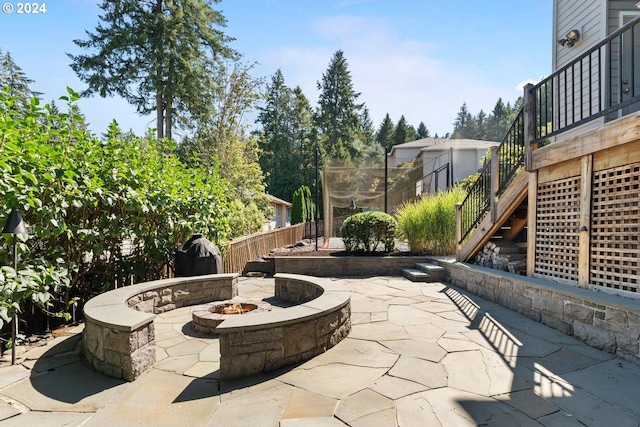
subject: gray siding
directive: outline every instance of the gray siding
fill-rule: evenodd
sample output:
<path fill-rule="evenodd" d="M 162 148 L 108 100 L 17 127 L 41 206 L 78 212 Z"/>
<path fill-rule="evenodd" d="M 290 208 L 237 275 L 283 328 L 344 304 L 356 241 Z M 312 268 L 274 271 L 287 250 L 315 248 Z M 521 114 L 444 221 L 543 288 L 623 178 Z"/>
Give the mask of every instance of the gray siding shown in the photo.
<path fill-rule="evenodd" d="M 635 5 L 638 1 L 610 0 L 608 3 L 608 19 L 607 34 L 610 34 L 617 30 L 621 25 L 621 12 L 630 12 L 630 14 L 638 14 L 639 10 Z M 617 60 L 620 49 L 620 38 L 611 42 L 611 51 L 612 63 L 611 65 L 613 78 L 611 87 L 610 94 L 613 99 L 620 99 L 619 80 L 615 77 L 618 75 L 620 65 Z M 608 119 L 614 119 L 619 117 L 619 112 L 608 117 Z M 638 92 L 637 83 L 636 81 L 636 93 Z M 629 49 L 629 42 L 627 41 L 627 49 Z"/>
<path fill-rule="evenodd" d="M 607 3 L 609 4 L 608 9 L 608 29 L 607 34 L 610 34 L 619 28 L 620 24 L 620 12 L 628 11 L 638 13 L 640 11 L 635 5 L 639 1 L 617 0 L 611 0 Z"/>
<path fill-rule="evenodd" d="M 606 0 L 554 0 L 554 32 L 553 36 L 554 50 L 553 61 L 555 71 L 570 62 L 590 47 L 602 40 L 606 35 Z M 556 41 L 562 38 L 572 29 L 577 29 L 581 35 L 580 41 L 572 48 L 565 47 L 558 45 Z"/>

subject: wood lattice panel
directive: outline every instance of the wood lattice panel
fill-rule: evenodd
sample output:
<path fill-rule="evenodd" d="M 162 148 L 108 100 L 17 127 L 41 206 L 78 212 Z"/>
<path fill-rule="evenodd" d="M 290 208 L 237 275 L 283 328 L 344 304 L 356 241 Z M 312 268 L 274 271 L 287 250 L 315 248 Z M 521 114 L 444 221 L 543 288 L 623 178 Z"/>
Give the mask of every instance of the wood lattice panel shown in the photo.
<path fill-rule="evenodd" d="M 622 166 L 595 172 L 593 177 L 591 251 L 590 284 L 634 292 L 639 292 L 640 285 L 640 163 Z"/>
<path fill-rule="evenodd" d="M 570 177 L 570 178 L 542 183 L 538 185 L 536 223 L 535 266 L 535 274 L 574 282 L 578 281 L 578 257 L 580 202 L 580 177 Z"/>

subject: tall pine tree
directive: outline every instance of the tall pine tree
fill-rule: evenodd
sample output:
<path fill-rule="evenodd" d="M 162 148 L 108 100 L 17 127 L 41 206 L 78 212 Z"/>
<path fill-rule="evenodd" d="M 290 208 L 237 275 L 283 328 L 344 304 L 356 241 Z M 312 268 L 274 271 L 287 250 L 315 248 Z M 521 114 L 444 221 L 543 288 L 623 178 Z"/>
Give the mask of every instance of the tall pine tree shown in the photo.
<path fill-rule="evenodd" d="M 392 143 L 393 146 L 416 140 L 416 134 L 415 130 L 412 126 L 408 124 L 403 114 L 394 128 Z"/>
<path fill-rule="evenodd" d="M 422 139 L 427 138 L 431 135 L 429 131 L 424 123 L 425 122 L 420 122 L 420 123 L 416 132 L 416 138 L 418 139 Z"/>
<path fill-rule="evenodd" d="M 33 91 L 30 87 L 35 81 L 29 78 L 24 72 L 14 61 L 10 53 L 8 52 L 2 56 L 2 52 L 0 49 L 0 90 L 7 88 L 11 97 L 15 97 L 17 102 L 18 106 L 23 106 L 29 103 L 30 99 L 34 97 L 38 98 L 41 94 L 41 93 Z"/>
<path fill-rule="evenodd" d="M 337 50 L 333 56 L 325 73 L 317 84 L 320 94 L 315 121 L 319 131 L 319 137 L 320 147 L 324 154 L 331 158 L 350 159 L 357 157 L 357 150 L 353 142 L 360 138 L 363 127 L 361 120 L 364 104 L 357 103 L 360 93 L 355 92 L 349 70 L 347 61 L 342 50 Z"/>
<path fill-rule="evenodd" d="M 387 113 L 384 118 L 380 126 L 376 135 L 376 140 L 380 145 L 388 150 L 393 144 L 394 125 L 390 118 L 389 114 Z"/>
<path fill-rule="evenodd" d="M 211 4 L 221 0 L 103 0 L 100 7 L 104 12 L 94 33 L 87 32 L 88 40 L 74 40 L 74 44 L 90 53 L 77 55 L 68 54 L 72 61 L 71 67 L 88 86 L 86 94 L 98 93 L 102 97 L 120 95 L 137 108 L 140 115 L 156 111 L 158 137 L 172 138 L 172 131 L 177 118 L 184 124 L 190 119 L 197 119 L 207 114 L 214 96 L 215 82 L 212 78 L 220 60 L 233 58 L 237 55 L 227 44 L 232 40 L 223 34 L 218 28 L 226 26 L 226 20 L 222 14 L 212 8 Z"/>
<path fill-rule="evenodd" d="M 293 90 L 286 86 L 282 73 L 279 69 L 272 78 L 271 83 L 267 85 L 266 100 L 265 106 L 261 108 L 256 122 L 262 126 L 259 140 L 261 151 L 260 163 L 266 178 L 267 189 L 271 195 L 290 201 L 294 191 L 302 185 L 311 184 L 312 179 L 315 148 L 315 140 L 312 119 L 312 110 L 308 100 L 298 86 Z"/>

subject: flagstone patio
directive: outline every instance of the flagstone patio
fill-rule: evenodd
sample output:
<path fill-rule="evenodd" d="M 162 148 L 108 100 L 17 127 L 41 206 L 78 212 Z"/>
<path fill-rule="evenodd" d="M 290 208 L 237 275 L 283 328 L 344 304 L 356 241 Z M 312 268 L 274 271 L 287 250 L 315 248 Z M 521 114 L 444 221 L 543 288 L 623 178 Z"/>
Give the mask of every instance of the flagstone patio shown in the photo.
<path fill-rule="evenodd" d="M 351 335 L 330 350 L 304 363 L 266 375 L 239 380 L 219 381 L 220 356 L 217 338 L 193 331 L 189 306 L 164 313 L 156 319 L 157 363 L 134 382 L 119 381 L 93 372 L 80 358 L 80 334 L 20 356 L 20 365 L 0 368 L 0 418 L 2 425 L 85 426 L 118 425 L 187 426 L 426 426 L 639 426 L 640 422 L 637 388 L 640 383 L 640 366 L 593 348 L 576 339 L 460 289 L 440 283 L 420 284 L 398 277 L 334 278 L 351 291 L 352 325 Z M 273 298 L 273 279 L 239 278 L 239 294 L 253 300 Z"/>

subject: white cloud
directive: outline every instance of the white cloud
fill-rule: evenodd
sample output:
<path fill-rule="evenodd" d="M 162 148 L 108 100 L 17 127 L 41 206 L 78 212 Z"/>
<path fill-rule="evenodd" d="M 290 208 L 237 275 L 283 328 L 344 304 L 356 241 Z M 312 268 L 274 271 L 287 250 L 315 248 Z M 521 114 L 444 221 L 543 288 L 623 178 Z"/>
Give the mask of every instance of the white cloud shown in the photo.
<path fill-rule="evenodd" d="M 462 104 L 466 102 L 472 115 L 482 110 L 489 112 L 499 97 L 510 102 L 523 92 L 505 93 L 504 87 L 494 86 L 478 66 L 446 56 L 447 48 L 437 41 L 408 39 L 402 41 L 385 21 L 353 16 L 340 16 L 316 21 L 312 28 L 327 42 L 321 46 L 285 46 L 267 53 L 259 62 L 269 68 L 282 70 L 287 85 L 291 87 L 299 85 L 313 104 L 317 98 L 316 82 L 320 80 L 336 50 L 342 49 L 348 62 L 355 90 L 361 93 L 360 101 L 365 102 L 376 128 L 388 112 L 394 123 L 403 115 L 413 127 L 423 121 L 432 134 L 437 133 L 441 136 L 452 131 L 452 124 Z"/>

